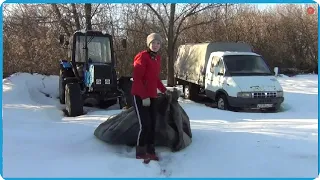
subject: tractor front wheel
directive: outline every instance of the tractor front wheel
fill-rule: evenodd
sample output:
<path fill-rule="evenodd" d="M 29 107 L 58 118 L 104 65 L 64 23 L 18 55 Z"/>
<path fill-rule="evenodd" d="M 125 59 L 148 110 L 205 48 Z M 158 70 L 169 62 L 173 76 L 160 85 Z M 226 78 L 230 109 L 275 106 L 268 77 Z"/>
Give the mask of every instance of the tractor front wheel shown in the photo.
<path fill-rule="evenodd" d="M 63 72 L 60 72 L 59 81 L 59 100 L 61 104 L 65 104 L 65 84 L 64 77 L 62 73 Z"/>
<path fill-rule="evenodd" d="M 80 86 L 78 83 L 71 83 L 66 85 L 65 92 L 66 111 L 67 111 L 69 116 L 72 117 L 78 116 L 83 114 L 83 105 Z"/>

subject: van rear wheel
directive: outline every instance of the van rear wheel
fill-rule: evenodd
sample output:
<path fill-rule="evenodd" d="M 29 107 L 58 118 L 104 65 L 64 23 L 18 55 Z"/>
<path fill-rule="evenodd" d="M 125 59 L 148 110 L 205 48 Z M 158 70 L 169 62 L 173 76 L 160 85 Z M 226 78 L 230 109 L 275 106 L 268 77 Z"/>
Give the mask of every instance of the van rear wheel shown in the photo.
<path fill-rule="evenodd" d="M 190 83 L 188 85 L 184 85 L 184 98 L 186 99 L 193 100 L 197 100 L 198 93 L 199 91 L 199 87 L 197 85 Z"/>
<path fill-rule="evenodd" d="M 188 85 L 185 85 L 183 89 L 184 91 L 184 98 L 186 99 L 190 99 L 190 89 Z"/>

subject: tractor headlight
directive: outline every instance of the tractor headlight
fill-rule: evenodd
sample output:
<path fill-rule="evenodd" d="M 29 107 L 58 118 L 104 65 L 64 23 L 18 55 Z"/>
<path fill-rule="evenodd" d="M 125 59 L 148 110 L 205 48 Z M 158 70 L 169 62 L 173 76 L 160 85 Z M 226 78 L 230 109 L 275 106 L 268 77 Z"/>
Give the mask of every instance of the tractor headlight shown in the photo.
<path fill-rule="evenodd" d="M 105 79 L 105 84 L 110 84 L 110 79 Z"/>
<path fill-rule="evenodd" d="M 251 98 L 252 97 L 252 93 L 248 92 L 238 92 L 237 95 L 237 97 L 244 98 Z"/>
<path fill-rule="evenodd" d="M 283 91 L 277 91 L 276 96 L 279 97 L 283 97 Z"/>
<path fill-rule="evenodd" d="M 96 84 L 101 84 L 101 79 L 96 79 Z"/>

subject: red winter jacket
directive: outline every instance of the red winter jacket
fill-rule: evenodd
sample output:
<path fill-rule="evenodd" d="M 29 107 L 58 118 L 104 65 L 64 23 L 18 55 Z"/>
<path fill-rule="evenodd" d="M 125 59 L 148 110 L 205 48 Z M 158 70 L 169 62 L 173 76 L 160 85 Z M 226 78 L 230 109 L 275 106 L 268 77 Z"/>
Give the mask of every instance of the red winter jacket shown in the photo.
<path fill-rule="evenodd" d="M 157 96 L 157 89 L 159 89 L 163 94 L 166 90 L 166 88 L 160 80 L 159 76 L 161 69 L 161 59 L 159 55 L 156 55 L 153 60 L 152 57 L 150 53 L 146 50 L 144 50 L 136 55 L 134 59 L 133 68 L 133 82 L 131 92 L 132 95 L 136 95 L 141 97 L 142 99 L 149 98 L 156 98 Z"/>

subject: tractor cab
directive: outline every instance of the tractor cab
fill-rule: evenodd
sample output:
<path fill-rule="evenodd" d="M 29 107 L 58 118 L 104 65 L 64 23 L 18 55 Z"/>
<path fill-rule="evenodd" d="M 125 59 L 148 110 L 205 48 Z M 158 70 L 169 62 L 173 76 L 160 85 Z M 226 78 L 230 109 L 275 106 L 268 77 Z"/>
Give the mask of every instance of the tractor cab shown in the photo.
<path fill-rule="evenodd" d="M 112 49 L 112 36 L 108 34 L 104 34 L 100 31 L 87 31 L 87 33 L 82 32 L 80 31 L 76 31 L 70 39 L 71 44 L 70 45 L 69 56 L 72 60 L 73 61 L 77 63 L 82 64 L 86 63 L 86 48 L 88 49 L 87 53 L 88 57 L 88 63 L 103 64 L 114 64 L 114 55 Z"/>
<path fill-rule="evenodd" d="M 70 37 L 69 52 L 68 51 L 69 57 L 73 65 L 73 69 L 75 76 L 79 78 L 87 88 L 89 92 L 94 91 L 105 91 L 105 88 L 115 88 L 117 84 L 116 72 L 114 67 L 115 63 L 115 58 L 113 48 L 112 36 L 108 34 L 103 31 L 97 31 L 90 30 L 86 31 L 77 31 Z"/>
<path fill-rule="evenodd" d="M 60 60 L 60 75 L 59 82 L 60 102 L 64 104 L 67 100 L 70 92 L 66 88 L 69 86 L 77 87 L 79 92 L 74 92 L 74 94 L 81 94 L 80 98 L 84 104 L 99 105 L 109 106 L 121 101 L 123 95 L 118 86 L 118 80 L 115 68 L 115 59 L 112 36 L 104 31 L 100 31 L 88 30 L 84 31 L 76 31 L 69 39 L 69 41 L 64 41 L 64 37 L 60 35 L 60 43 L 68 46 L 68 60 Z M 126 42 L 124 39 L 122 42 L 123 47 L 126 48 Z M 79 113 L 72 113 L 70 107 L 69 114 L 79 115 Z M 79 109 L 75 112 L 82 112 L 82 105 Z M 70 103 L 71 104 L 78 104 L 76 103 Z M 122 107 L 121 103 L 119 107 Z"/>
<path fill-rule="evenodd" d="M 102 87 L 105 85 L 116 85 L 115 83 L 117 79 L 115 76 L 114 64 L 115 64 L 114 54 L 112 44 L 112 36 L 102 31 L 85 31 L 87 32 L 76 31 L 73 35 L 70 40 L 71 44 L 71 48 L 69 50 L 70 58 L 76 67 L 77 73 L 82 80 L 83 78 L 85 85 L 91 89 L 95 87 L 97 88 Z M 95 77 L 95 79 L 91 78 Z"/>
<path fill-rule="evenodd" d="M 111 50 L 111 43 L 112 39 L 110 35 L 104 35 L 101 33 L 96 32 L 96 33 L 89 32 L 87 36 L 88 59 L 89 64 L 90 63 L 103 64 L 113 64 L 114 62 L 113 52 Z M 85 55 L 85 37 L 83 34 L 79 33 L 75 33 L 73 37 L 73 46 L 75 47 L 73 52 L 74 56 L 72 57 L 76 63 L 84 63 L 86 62 Z"/>

